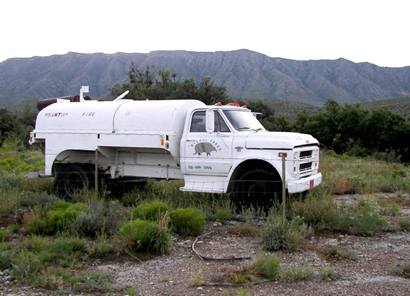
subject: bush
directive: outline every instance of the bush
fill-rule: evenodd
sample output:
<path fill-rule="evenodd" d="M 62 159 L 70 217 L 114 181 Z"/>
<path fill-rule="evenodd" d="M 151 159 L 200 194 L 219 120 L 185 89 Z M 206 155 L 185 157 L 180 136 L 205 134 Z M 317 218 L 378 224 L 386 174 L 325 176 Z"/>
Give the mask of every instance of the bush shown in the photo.
<path fill-rule="evenodd" d="M 140 252 L 148 251 L 157 252 L 161 254 L 168 252 L 171 244 L 170 236 L 166 228 L 160 226 L 156 223 L 138 219 L 127 223 L 123 225 L 120 229 L 120 233 L 127 243 L 131 249 L 135 251 Z"/>
<path fill-rule="evenodd" d="M 362 199 L 357 204 L 353 205 L 345 205 L 340 207 L 337 219 L 334 226 L 335 230 L 356 235 L 369 236 L 375 235 L 375 234 L 384 230 L 387 224 L 386 221 L 380 213 L 380 211 L 377 206 L 372 203 L 371 201 Z"/>
<path fill-rule="evenodd" d="M 35 213 L 31 217 L 26 223 L 25 221 L 25 229 L 27 233 L 32 234 L 48 234 L 52 232 L 52 231 L 47 223 L 46 219 L 42 218 L 40 215 Z"/>
<path fill-rule="evenodd" d="M 216 207 L 215 210 L 215 218 L 220 221 L 226 221 L 231 219 L 232 218 L 232 214 L 231 209 L 223 207 Z"/>
<path fill-rule="evenodd" d="M 8 233 L 6 229 L 0 229 L 0 242 L 4 242 L 7 238 L 8 237 Z"/>
<path fill-rule="evenodd" d="M 54 209 L 49 211 L 47 214 L 47 223 L 50 228 L 56 231 L 66 230 L 69 226 L 71 222 L 75 220 L 81 213 L 87 211 L 87 206 L 83 203 L 75 203 L 71 204 L 63 201 L 59 201 L 54 203 Z"/>
<path fill-rule="evenodd" d="M 331 260 L 337 261 L 348 260 L 355 260 L 356 258 L 356 253 L 350 250 L 342 248 L 343 247 L 337 246 L 327 246 L 323 251 L 324 256 L 328 259 Z"/>
<path fill-rule="evenodd" d="M 325 192 L 316 190 L 309 194 L 305 200 L 301 201 L 296 201 L 292 203 L 291 208 L 291 213 L 294 217 L 298 216 L 303 218 L 303 221 L 312 226 L 316 229 L 328 229 L 335 220 L 337 216 L 337 206 L 331 196 Z"/>
<path fill-rule="evenodd" d="M 169 208 L 167 204 L 163 202 L 159 201 L 152 201 L 150 202 L 145 202 L 138 206 L 133 210 L 133 218 L 143 219 L 144 220 L 157 221 L 169 211 Z"/>
<path fill-rule="evenodd" d="M 0 250 L 0 270 L 3 270 L 8 269 L 12 267 L 12 259 L 13 255 L 11 251 L 7 250 Z"/>
<path fill-rule="evenodd" d="M 39 272 L 42 268 L 41 262 L 38 256 L 30 251 L 22 250 L 12 259 L 12 275 L 16 280 L 20 282 L 29 284 L 35 281 Z"/>
<path fill-rule="evenodd" d="M 378 202 L 378 204 L 381 208 L 381 214 L 387 216 L 399 216 L 401 212 L 401 208 L 399 204 L 396 202 L 391 200 L 385 199 L 380 199 L 376 202 Z"/>
<path fill-rule="evenodd" d="M 108 240 L 105 238 L 101 237 L 93 243 L 90 253 L 91 256 L 97 258 L 103 258 L 114 253 L 114 247 L 112 243 Z"/>
<path fill-rule="evenodd" d="M 256 258 L 251 267 L 256 275 L 265 278 L 269 279 L 273 279 L 278 277 L 280 273 L 280 258 L 275 255 L 267 255 L 263 256 L 260 256 Z"/>
<path fill-rule="evenodd" d="M 262 244 L 264 249 L 268 251 L 287 250 L 295 250 L 299 248 L 302 244 L 305 238 L 310 232 L 309 228 L 303 223 L 301 219 L 297 217 L 290 221 L 283 221 L 281 217 L 277 216 L 271 218 L 262 230 Z"/>
<path fill-rule="evenodd" d="M 401 217 L 399 220 L 400 229 L 404 231 L 410 231 L 410 218 L 408 217 Z"/>
<path fill-rule="evenodd" d="M 282 272 L 281 277 L 282 281 L 291 283 L 301 281 L 307 281 L 312 279 L 314 275 L 314 271 L 310 268 L 304 267 L 292 267 Z"/>
<path fill-rule="evenodd" d="M 193 208 L 180 208 L 173 210 L 170 214 L 171 223 L 173 231 L 180 235 L 185 236 L 195 236 L 200 235 L 202 231 L 205 223 L 205 219 L 204 215 L 200 210 Z"/>
<path fill-rule="evenodd" d="M 118 201 L 94 200 L 90 202 L 88 210 L 80 213 L 72 222 L 70 226 L 71 232 L 75 235 L 86 237 L 94 238 L 100 235 L 111 235 L 117 233 L 119 226 L 125 222 L 129 215 L 128 211 L 120 205 Z"/>
<path fill-rule="evenodd" d="M 39 252 L 39 257 L 41 262 L 45 262 L 57 264 L 66 267 L 73 266 L 78 258 L 82 256 L 86 251 L 86 244 L 85 240 L 79 238 L 73 237 L 59 237 L 54 240 L 50 241 L 50 244 L 45 248 Z"/>

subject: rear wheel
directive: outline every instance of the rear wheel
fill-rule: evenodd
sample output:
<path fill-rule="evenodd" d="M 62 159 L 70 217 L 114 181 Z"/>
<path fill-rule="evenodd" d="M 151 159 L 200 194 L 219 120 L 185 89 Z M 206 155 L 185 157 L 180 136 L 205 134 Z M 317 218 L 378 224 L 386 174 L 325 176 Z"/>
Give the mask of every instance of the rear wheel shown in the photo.
<path fill-rule="evenodd" d="M 66 199 L 72 199 L 76 195 L 83 191 L 91 189 L 94 187 L 94 174 L 91 168 L 87 166 L 75 164 L 69 164 L 67 165 L 59 165 L 55 167 L 55 172 L 54 187 L 56 192 L 59 197 Z"/>

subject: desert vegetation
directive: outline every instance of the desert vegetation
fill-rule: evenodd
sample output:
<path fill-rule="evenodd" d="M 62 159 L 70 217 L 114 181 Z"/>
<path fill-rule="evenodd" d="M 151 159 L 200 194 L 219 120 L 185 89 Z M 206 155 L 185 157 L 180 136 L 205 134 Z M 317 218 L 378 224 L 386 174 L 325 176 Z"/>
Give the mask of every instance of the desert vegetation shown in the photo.
<path fill-rule="evenodd" d="M 305 197 L 292 197 L 287 205 L 287 218 L 282 220 L 280 204 L 273 204 L 270 210 L 254 207 L 238 208 L 230 200 L 228 195 L 217 196 L 179 192 L 180 182 L 149 182 L 144 189 L 131 192 L 117 199 L 98 196 L 93 192 L 84 192 L 71 201 L 58 200 L 53 191 L 52 179 L 26 179 L 26 172 L 42 169 L 42 153 L 37 150 L 29 150 L 17 142 L 8 139 L 4 141 L 0 151 L 2 158 L 0 165 L 1 180 L 0 185 L 0 267 L 15 284 L 64 292 L 95 293 L 125 293 L 135 288 L 115 283 L 112 273 L 88 268 L 91 264 L 118 261 L 142 262 L 163 256 L 172 256 L 180 242 L 192 239 L 211 230 L 214 224 L 226 229 L 227 235 L 257 242 L 257 250 L 260 254 L 248 262 L 226 270 L 211 280 L 213 284 L 229 284 L 233 287 L 269 281 L 284 283 L 293 283 L 301 281 L 336 281 L 340 276 L 331 268 L 317 268 L 308 265 L 292 266 L 281 265 L 281 257 L 275 254 L 297 253 L 313 247 L 318 254 L 333 264 L 340 262 L 358 262 L 360 258 L 357 252 L 339 244 L 317 248 L 311 245 L 311 237 L 333 234 L 361 237 L 372 237 L 394 232 L 409 232 L 409 217 L 402 214 L 401 208 L 410 206 L 410 168 L 404 165 L 375 159 L 336 154 L 331 151 L 322 151 L 321 170 L 325 177 L 323 186 L 311 192 Z M 210 280 L 197 270 L 187 280 L 193 288 L 208 285 Z M 390 272 L 407 278 L 407 268 L 404 264 L 400 270 Z"/>

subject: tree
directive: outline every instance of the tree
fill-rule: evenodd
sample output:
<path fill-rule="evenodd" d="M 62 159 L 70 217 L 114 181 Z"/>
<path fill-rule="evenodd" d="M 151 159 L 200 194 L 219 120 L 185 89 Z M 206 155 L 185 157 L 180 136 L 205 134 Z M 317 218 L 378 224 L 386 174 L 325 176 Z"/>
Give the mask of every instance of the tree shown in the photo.
<path fill-rule="evenodd" d="M 142 70 L 137 68 L 134 64 L 132 64 L 128 73 L 128 82 L 121 85 L 116 85 L 111 89 L 111 93 L 116 96 L 127 90 L 131 91 L 127 97 L 137 100 L 149 99 L 154 100 L 169 99 L 167 100 L 180 99 L 197 99 L 202 101 L 206 104 L 213 104 L 220 100 L 226 100 L 226 89 L 222 86 L 217 85 L 208 77 L 204 77 L 200 83 L 196 84 L 194 80 L 190 79 L 181 80 L 177 80 L 177 75 L 171 71 L 162 70 L 155 72 L 152 67 L 148 66 Z"/>

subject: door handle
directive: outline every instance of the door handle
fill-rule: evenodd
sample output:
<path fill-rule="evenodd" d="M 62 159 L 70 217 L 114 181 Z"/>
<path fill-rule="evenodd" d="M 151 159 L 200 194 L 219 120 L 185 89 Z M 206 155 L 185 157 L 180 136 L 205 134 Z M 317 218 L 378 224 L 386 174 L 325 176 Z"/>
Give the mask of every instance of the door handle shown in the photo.
<path fill-rule="evenodd" d="M 187 139 L 184 141 L 189 142 L 194 142 L 196 140 L 191 139 Z"/>

